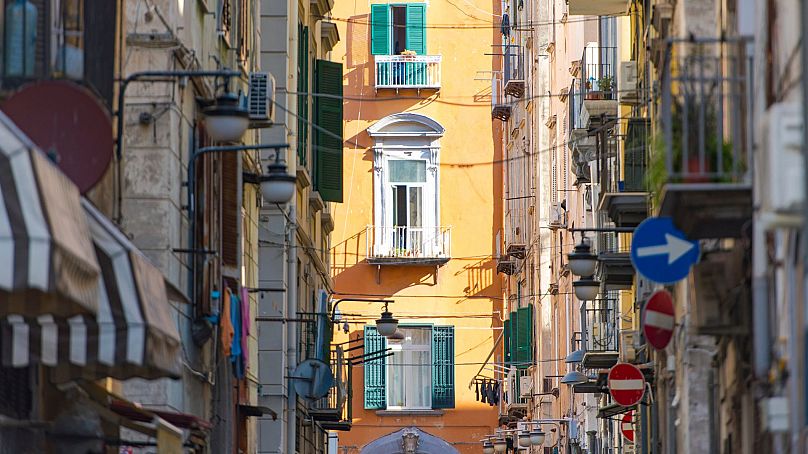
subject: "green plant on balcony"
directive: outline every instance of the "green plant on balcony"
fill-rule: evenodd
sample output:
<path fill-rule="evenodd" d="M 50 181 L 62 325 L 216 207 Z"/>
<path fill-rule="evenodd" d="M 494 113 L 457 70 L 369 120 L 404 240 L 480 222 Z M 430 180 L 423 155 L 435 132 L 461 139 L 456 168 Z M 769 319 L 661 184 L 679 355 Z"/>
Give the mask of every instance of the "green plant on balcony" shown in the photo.
<path fill-rule="evenodd" d="M 704 132 L 704 142 L 703 157 L 700 151 L 698 116 L 698 105 L 691 103 L 688 107 L 688 135 L 685 135 L 681 104 L 675 101 L 670 117 L 672 123 L 671 146 L 672 157 L 670 169 L 666 157 L 667 145 L 662 125 L 658 125 L 649 145 L 650 154 L 648 170 L 646 174 L 646 187 L 651 192 L 655 207 L 659 206 L 661 194 L 665 185 L 669 183 L 724 183 L 732 181 L 734 177 L 733 169 L 743 171 L 742 162 L 736 163 L 733 157 L 733 148 L 732 143 L 718 136 L 716 131 L 718 118 L 715 107 L 711 105 L 706 107 L 704 124 L 702 128 Z M 683 156 L 683 144 L 687 147 L 688 153 L 686 157 Z M 717 168 L 720 152 L 721 172 Z"/>
<path fill-rule="evenodd" d="M 603 95 L 604 99 L 612 99 L 613 79 L 610 75 L 606 75 L 598 79 L 598 86 L 599 90 Z"/>

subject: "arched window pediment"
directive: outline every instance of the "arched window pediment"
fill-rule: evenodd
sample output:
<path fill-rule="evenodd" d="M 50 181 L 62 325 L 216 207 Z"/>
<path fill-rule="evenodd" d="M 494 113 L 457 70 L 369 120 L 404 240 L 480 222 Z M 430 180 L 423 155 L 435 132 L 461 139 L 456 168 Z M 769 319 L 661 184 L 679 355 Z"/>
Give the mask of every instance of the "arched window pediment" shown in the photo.
<path fill-rule="evenodd" d="M 442 137 L 445 132 L 445 128 L 436 121 L 424 115 L 412 113 L 396 113 L 383 118 L 377 122 L 367 130 L 370 137 Z"/>

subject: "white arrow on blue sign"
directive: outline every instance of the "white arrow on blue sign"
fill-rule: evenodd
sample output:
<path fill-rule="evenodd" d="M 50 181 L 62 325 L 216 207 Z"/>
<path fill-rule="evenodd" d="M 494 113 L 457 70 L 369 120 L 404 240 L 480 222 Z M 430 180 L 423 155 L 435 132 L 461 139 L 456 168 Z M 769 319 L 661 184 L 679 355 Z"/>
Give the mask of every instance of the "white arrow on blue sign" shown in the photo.
<path fill-rule="evenodd" d="M 671 218 L 665 217 L 654 217 L 644 220 L 634 231 L 631 248 L 631 261 L 637 271 L 646 278 L 657 283 L 668 284 L 676 282 L 686 277 L 689 273 L 691 266 L 698 262 L 700 251 L 698 242 L 687 239 L 684 234 L 674 226 Z"/>

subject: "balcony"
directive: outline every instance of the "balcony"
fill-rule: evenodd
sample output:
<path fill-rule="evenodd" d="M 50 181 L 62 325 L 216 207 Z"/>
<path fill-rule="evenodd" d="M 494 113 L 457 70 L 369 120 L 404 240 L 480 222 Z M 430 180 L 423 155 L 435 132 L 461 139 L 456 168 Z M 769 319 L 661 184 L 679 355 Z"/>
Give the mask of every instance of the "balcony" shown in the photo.
<path fill-rule="evenodd" d="M 607 166 L 601 177 L 601 185 L 602 191 L 598 209 L 606 212 L 617 227 L 635 227 L 648 217 L 648 194 L 645 188 L 645 182 L 647 167 L 647 150 L 648 120 L 641 118 L 631 118 L 628 122 L 627 132 L 622 141 L 623 145 L 623 152 L 616 154 L 611 166 Z"/>
<path fill-rule="evenodd" d="M 500 120 L 504 122 L 509 120 L 512 112 L 512 106 L 511 108 L 512 101 L 509 96 L 506 95 L 504 91 L 502 76 L 498 75 L 492 79 L 492 118 Z"/>
<path fill-rule="evenodd" d="M 605 47 L 599 46 L 595 43 L 590 43 L 584 49 L 581 61 L 580 83 L 582 96 L 579 116 L 581 124 L 584 128 L 596 127 L 613 120 L 617 117 L 618 109 L 618 103 L 615 91 L 616 61 L 617 49 L 613 47 Z"/>
<path fill-rule="evenodd" d="M 625 0 L 568 0 L 569 15 L 609 16 L 616 15 L 625 15 L 628 11 L 628 2 Z"/>
<path fill-rule="evenodd" d="M 655 176 L 651 189 L 660 194 L 659 215 L 672 217 L 676 225 L 691 239 L 740 237 L 744 226 L 752 219 L 752 127 L 750 123 L 752 91 L 751 75 L 752 59 L 746 52 L 748 39 L 729 38 L 722 41 L 710 39 L 676 40 L 667 42 L 668 65 L 663 69 L 661 114 L 663 139 L 651 155 L 650 166 Z"/>
<path fill-rule="evenodd" d="M 521 46 L 513 45 L 505 45 L 503 55 L 503 67 L 504 91 L 506 95 L 521 98 L 525 95 L 524 53 Z"/>
<path fill-rule="evenodd" d="M 323 429 L 327 430 L 350 431 L 352 423 L 352 394 L 352 367 L 348 366 L 342 346 L 331 350 L 331 366 L 334 377 L 334 382 L 326 396 L 312 403 L 308 412 L 310 417 L 319 422 Z"/>
<path fill-rule="evenodd" d="M 606 298 L 582 303 L 582 325 L 585 349 L 582 365 L 585 369 L 603 369 L 612 367 L 618 360 L 619 354 L 618 313 L 618 302 L 616 298 Z"/>
<path fill-rule="evenodd" d="M 367 262 L 374 265 L 440 266 L 448 262 L 451 256 L 451 227 L 433 227 L 429 228 L 402 226 L 368 226 L 366 230 L 367 248 L 368 253 Z"/>
<path fill-rule="evenodd" d="M 409 55 L 375 55 L 375 89 L 382 89 L 440 89 L 441 83 L 441 56 Z"/>

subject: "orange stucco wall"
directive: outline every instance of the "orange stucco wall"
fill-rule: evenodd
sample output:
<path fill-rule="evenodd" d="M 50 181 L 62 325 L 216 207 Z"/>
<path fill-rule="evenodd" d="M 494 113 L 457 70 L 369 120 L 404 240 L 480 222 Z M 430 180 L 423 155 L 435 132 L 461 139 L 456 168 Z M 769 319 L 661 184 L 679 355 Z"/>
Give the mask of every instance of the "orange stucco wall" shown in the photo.
<path fill-rule="evenodd" d="M 402 323 L 430 323 L 455 326 L 455 407 L 435 416 L 385 415 L 363 409 L 363 367 L 354 367 L 353 430 L 339 433 L 340 453 L 359 453 L 362 447 L 378 438 L 405 427 L 415 426 L 452 444 L 462 453 L 480 452 L 479 440 L 497 426 L 498 409 L 477 401 L 469 383 L 485 361 L 501 331 L 500 315 L 502 302 L 501 280 L 496 271 L 496 233 L 500 229 L 502 213 L 500 151 L 494 146 L 500 142 L 492 123 L 490 73 L 494 60 L 492 43 L 499 40 L 499 0 L 429 1 L 427 11 L 427 54 L 442 56 L 442 85 L 440 90 L 400 90 L 374 90 L 373 58 L 369 45 L 369 1 L 336 0 L 332 20 L 337 23 L 341 40 L 333 52 L 333 59 L 344 63 L 344 132 L 346 140 L 344 154 L 344 203 L 335 205 L 331 263 L 337 297 L 356 296 L 392 297 L 396 302 L 389 308 Z M 366 261 L 366 226 L 373 224 L 373 142 L 365 130 L 389 114 L 411 111 L 430 117 L 447 130 L 440 140 L 440 226 L 452 226 L 451 261 L 440 267 L 370 266 Z M 377 304 L 342 302 L 341 313 L 354 314 L 350 330 L 354 336 L 362 331 L 363 323 L 377 318 L 381 307 Z M 472 25 L 477 28 L 431 28 L 450 24 Z M 334 342 L 346 341 L 347 336 L 339 333 Z"/>

